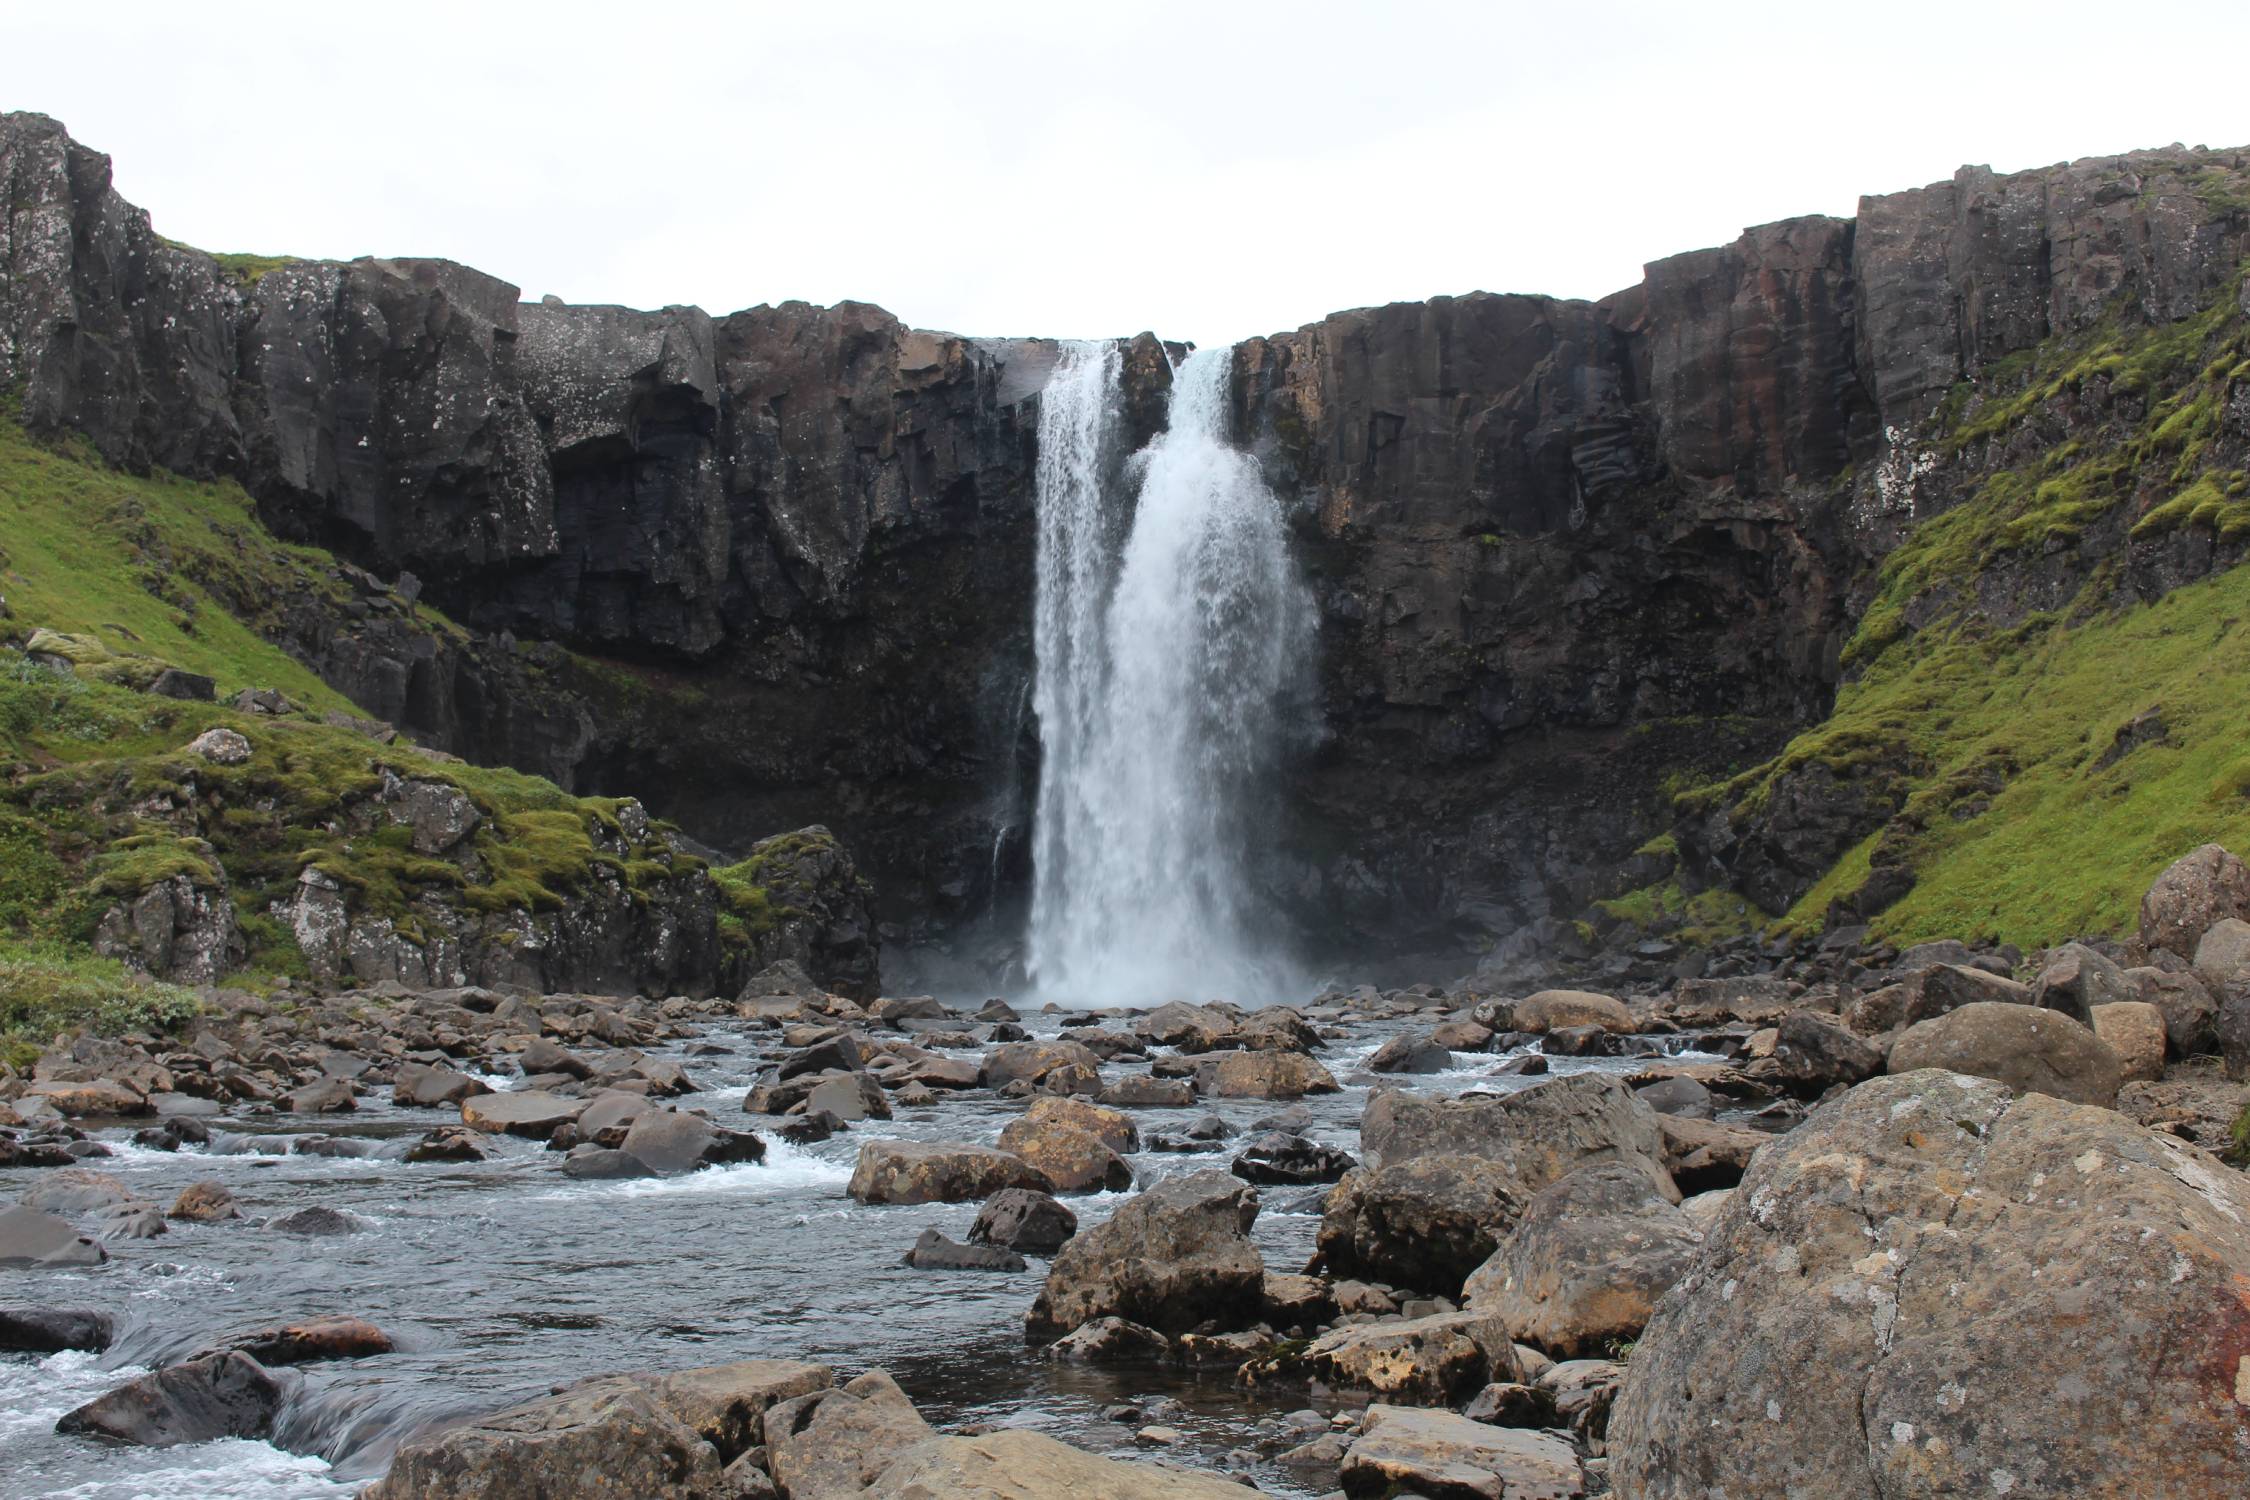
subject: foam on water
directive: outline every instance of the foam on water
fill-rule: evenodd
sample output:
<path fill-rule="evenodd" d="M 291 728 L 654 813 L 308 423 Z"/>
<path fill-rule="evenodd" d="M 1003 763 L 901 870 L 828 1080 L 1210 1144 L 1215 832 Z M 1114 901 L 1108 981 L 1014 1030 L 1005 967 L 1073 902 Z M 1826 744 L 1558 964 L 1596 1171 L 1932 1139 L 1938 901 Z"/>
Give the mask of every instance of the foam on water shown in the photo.
<path fill-rule="evenodd" d="M 676 1177 L 587 1182 L 537 1195 L 541 1201 L 563 1201 L 586 1198 L 634 1198 L 732 1195 L 753 1198 L 775 1198 L 815 1191 L 842 1191 L 851 1178 L 851 1167 L 819 1157 L 779 1138 L 768 1137 L 765 1161 L 714 1167 Z"/>

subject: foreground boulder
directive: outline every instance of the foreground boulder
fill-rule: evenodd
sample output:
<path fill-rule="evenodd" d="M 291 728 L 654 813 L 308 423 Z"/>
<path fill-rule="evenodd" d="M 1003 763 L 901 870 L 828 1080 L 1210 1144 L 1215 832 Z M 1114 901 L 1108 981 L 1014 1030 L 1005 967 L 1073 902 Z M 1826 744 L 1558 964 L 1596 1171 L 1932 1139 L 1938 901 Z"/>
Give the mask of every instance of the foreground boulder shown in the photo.
<path fill-rule="evenodd" d="M 1256 1191 L 1227 1173 L 1204 1171 L 1158 1185 L 1126 1202 L 1107 1222 L 1077 1235 L 1057 1253 L 1045 1284 L 1026 1318 L 1026 1342 L 1046 1344 L 1097 1318 L 1113 1315 L 1167 1334 L 1183 1333 L 1208 1321 L 1230 1330 L 1256 1322 L 1263 1307 L 1264 1263 L 1248 1235 L 1261 1206 Z"/>
<path fill-rule="evenodd" d="M 284 1394 L 283 1386 L 255 1359 L 241 1352 L 227 1352 L 186 1361 L 138 1378 L 65 1414 L 56 1424 L 57 1433 L 100 1437 L 140 1446 L 160 1447 L 230 1438 L 258 1438 L 270 1433 Z"/>
<path fill-rule="evenodd" d="M 2239 1493 L 2249 1315 L 2240 1289 L 2250 1274 L 2250 1182 L 2202 1152 L 2108 1111 L 1930 1069 L 1864 1083 L 1759 1156 L 1680 1283 L 1666 1296 L 1637 1345 L 1608 1432 L 1612 1482 L 1620 1500 L 1702 1500 L 1711 1495 L 1813 1495 L 1858 1500 L 1905 1495 L 2064 1495 L 2091 1500 Z"/>
<path fill-rule="evenodd" d="M 778 1404 L 768 1415 L 767 1442 L 772 1478 L 788 1500 L 855 1500 L 897 1459 L 938 1436 L 886 1372 L 874 1369 L 840 1387 L 816 1392 Z"/>
<path fill-rule="evenodd" d="M 1008 1188 L 1024 1188 L 1050 1194 L 1056 1185 L 1036 1167 L 1009 1152 L 963 1143 L 892 1141 L 872 1141 L 862 1147 L 848 1188 L 851 1197 L 866 1204 L 914 1204 L 981 1200 Z"/>
<path fill-rule="evenodd" d="M 1340 1475 L 1345 1494 L 1355 1500 L 1411 1494 L 1439 1497 L 1473 1497 L 1477 1500 L 1575 1500 L 1586 1493 L 1584 1470 L 1570 1442 L 1551 1434 L 1491 1426 L 1457 1414 L 1377 1404 L 1369 1408 L 1361 1434 L 1345 1454 Z"/>
<path fill-rule="evenodd" d="M 2124 1077 L 2118 1057 L 2092 1030 L 2060 1012 L 2031 1006 L 1976 1002 L 1909 1028 L 1892 1046 L 1887 1067 L 1895 1075 L 1934 1067 L 1996 1080 L 2012 1088 L 2105 1107 L 2113 1105 Z"/>
<path fill-rule="evenodd" d="M 1592 1353 L 1638 1335 L 1659 1299 L 1685 1272 L 1703 1236 L 1667 1195 L 1671 1185 L 1640 1164 L 1612 1163 L 1585 1168 L 1539 1191 L 1525 1207 L 1521 1222 L 1488 1261 L 1469 1277 L 1463 1292 L 1469 1308 L 1492 1315 L 1511 1341 L 1531 1345 L 1561 1359 Z"/>

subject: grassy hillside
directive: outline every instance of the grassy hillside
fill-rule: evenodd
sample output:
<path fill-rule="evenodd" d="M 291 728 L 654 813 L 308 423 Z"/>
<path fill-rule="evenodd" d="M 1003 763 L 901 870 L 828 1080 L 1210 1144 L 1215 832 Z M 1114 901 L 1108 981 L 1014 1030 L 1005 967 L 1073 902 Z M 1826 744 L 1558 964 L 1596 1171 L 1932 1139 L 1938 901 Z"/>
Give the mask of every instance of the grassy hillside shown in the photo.
<path fill-rule="evenodd" d="M 1689 821 L 1722 812 L 1728 828 L 1754 832 L 1782 784 L 1813 767 L 1898 808 L 1785 912 L 1760 913 L 1737 902 L 1744 924 L 1817 935 L 1833 901 L 1857 891 L 1878 865 L 1911 871 L 1912 889 L 1871 921 L 1876 934 L 1900 942 L 1979 935 L 2031 946 L 2091 933 L 2129 933 L 2146 884 L 2182 851 L 2209 840 L 2250 849 L 2250 738 L 2242 733 L 2250 689 L 2250 569 L 2225 567 L 2250 529 L 2245 436 L 2227 415 L 2250 392 L 2250 329 L 2237 279 L 2204 313 L 2153 329 L 2120 313 L 2077 336 L 2049 341 L 1958 388 L 1921 437 L 1959 486 L 1960 502 L 1918 526 L 1884 561 L 1845 659 L 1847 675 L 1830 716 L 1770 760 L 1727 781 L 1684 791 L 1676 806 Z M 2155 554 L 2182 541 L 2181 532 L 2208 545 L 2220 570 L 2142 603 L 2157 566 L 2126 587 L 2129 551 Z M 1688 917 L 1676 882 L 1605 903 L 1612 914 L 1662 928 Z"/>
<path fill-rule="evenodd" d="M 275 541 L 238 485 L 112 471 L 79 447 L 46 445 L 0 412 L 0 647 L 31 642 L 74 663 L 63 671 L 0 648 L 0 1048 L 17 1057 L 67 1023 L 114 1031 L 161 1024 L 193 1003 L 187 991 L 138 979 L 88 946 L 104 910 L 176 875 L 230 894 L 248 954 L 233 983 L 263 984 L 305 972 L 293 938 L 270 911 L 310 865 L 340 881 L 356 909 L 390 918 L 411 938 L 430 898 L 466 912 L 551 911 L 601 872 L 636 894 L 702 868 L 702 862 L 620 828 L 620 800 L 572 797 L 544 779 L 383 744 L 328 716 L 362 712 L 268 638 L 286 598 L 344 602 L 352 592 L 330 555 Z M 463 852 L 440 860 L 414 854 L 407 828 L 368 814 L 386 776 L 461 788 L 483 819 Z M 750 862 L 720 873 L 723 943 L 742 948 L 780 919 Z M 140 691 L 168 664 L 215 679 L 219 703 L 180 701 Z M 198 734 L 223 726 L 245 735 L 253 752 L 243 765 L 220 766 L 186 751 Z M 240 712 L 226 701 L 244 688 L 278 689 L 298 707 L 280 716 Z M 452 633 L 444 619 L 422 610 L 425 627 Z"/>

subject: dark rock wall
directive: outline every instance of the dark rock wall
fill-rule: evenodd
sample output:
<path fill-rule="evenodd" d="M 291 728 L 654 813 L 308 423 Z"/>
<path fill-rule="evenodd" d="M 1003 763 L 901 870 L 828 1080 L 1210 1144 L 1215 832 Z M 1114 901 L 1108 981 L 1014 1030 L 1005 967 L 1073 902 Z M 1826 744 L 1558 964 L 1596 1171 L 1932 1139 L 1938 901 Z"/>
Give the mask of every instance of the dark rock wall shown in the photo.
<path fill-rule="evenodd" d="M 984 920 L 1022 890 L 1024 805 L 1037 762 L 1023 692 L 1030 660 L 1036 400 L 1055 346 L 913 331 L 873 306 L 782 304 L 733 314 L 520 304 L 510 285 L 444 261 L 301 263 L 241 285 L 209 257 L 165 244 L 109 187 L 108 162 L 38 115 L 0 116 L 0 378 L 35 426 L 82 431 L 115 463 L 242 476 L 278 531 L 327 544 L 386 579 L 409 572 L 472 638 L 376 620 L 301 620 L 291 642 L 344 689 L 442 747 L 543 772 L 577 790 L 631 792 L 707 841 L 732 846 L 817 819 L 845 838 L 907 938 L 1009 928 Z M 1651 265 L 1642 285 L 1597 303 L 1479 294 L 1349 312 L 1239 349 L 1238 422 L 1287 501 L 1322 609 L 1326 742 L 1293 777 L 1289 853 L 1265 875 L 1337 952 L 1460 956 L 1510 942 L 1547 941 L 1665 818 L 1667 779 L 1752 760 L 1825 711 L 1865 572 L 1913 521 L 1948 502 L 1916 435 L 1950 391 L 2016 350 L 2106 317 L 2178 318 L 2210 298 L 2250 249 L 2250 218 L 2214 182 L 2238 181 L 2243 155 L 2169 149 L 2003 176 L 1973 167 L 1934 187 L 1864 200 L 1856 220 L 1796 219 Z M 1145 334 L 1127 355 L 1126 421 L 1137 437 L 1159 425 L 1168 366 Z"/>

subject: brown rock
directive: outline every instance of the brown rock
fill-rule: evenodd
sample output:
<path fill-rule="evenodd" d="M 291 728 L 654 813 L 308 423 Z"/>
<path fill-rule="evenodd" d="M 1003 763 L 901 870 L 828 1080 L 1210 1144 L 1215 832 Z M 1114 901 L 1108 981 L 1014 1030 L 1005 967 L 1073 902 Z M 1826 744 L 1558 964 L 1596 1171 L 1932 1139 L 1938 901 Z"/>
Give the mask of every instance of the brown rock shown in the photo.
<path fill-rule="evenodd" d="M 169 1212 L 171 1218 L 196 1222 L 215 1222 L 241 1217 L 233 1194 L 224 1184 L 214 1180 L 202 1180 L 190 1184 L 180 1192 Z"/>
<path fill-rule="evenodd" d="M 1612 1034 L 1632 1033 L 1636 1028 L 1631 1012 L 1623 1003 L 1611 997 L 1592 992 L 1569 990 L 1549 990 L 1536 993 L 1516 1003 L 1513 1009 L 1513 1029 L 1540 1035 L 1558 1029 L 1592 1025 Z"/>
<path fill-rule="evenodd" d="M 1221 1098 L 1296 1099 L 1311 1094 L 1337 1092 L 1338 1086 L 1328 1070 L 1317 1060 L 1296 1051 L 1239 1051 L 1223 1056 L 1209 1068 L 1205 1092 Z"/>
<path fill-rule="evenodd" d="M 1055 1185 L 1038 1168 L 1009 1152 L 965 1143 L 890 1141 L 871 1141 L 862 1147 L 847 1191 L 859 1202 L 908 1204 L 983 1200 L 1006 1188 L 1024 1188 L 1053 1193 Z"/>
<path fill-rule="evenodd" d="M 1134 1179 L 1130 1168 L 1103 1140 L 1069 1123 L 1027 1117 L 1012 1121 L 1000 1132 L 999 1147 L 1033 1165 L 1052 1185 L 1052 1192 L 1067 1193 L 1129 1190 Z"/>
<path fill-rule="evenodd" d="M 2124 1082 L 2154 1080 L 2163 1076 L 2167 1045 L 2164 1013 L 2155 1006 L 2137 1001 L 2100 1004 L 2092 1009 L 2093 1031 L 2119 1058 Z"/>
<path fill-rule="evenodd" d="M 1491 1426 L 1454 1413 L 1380 1404 L 1370 1407 L 1360 1436 L 1345 1454 L 1341 1474 L 1345 1494 L 1353 1500 L 1400 1494 L 1420 1494 L 1452 1500 L 1576 1500 L 1587 1492 L 1583 1468 L 1569 1441 L 1549 1434 Z"/>
<path fill-rule="evenodd" d="M 1205 1171 L 1163 1182 L 1125 1202 L 1104 1224 L 1080 1232 L 1058 1251 L 1046 1281 L 1026 1319 L 1026 1339 L 1033 1344 L 1048 1343 L 1097 1318 L 1114 1315 L 1168 1334 L 1185 1332 L 1211 1320 L 1223 1331 L 1248 1327 L 1262 1313 L 1265 1267 L 1248 1234 L 1260 1207 L 1257 1192 L 1226 1172 Z"/>
<path fill-rule="evenodd" d="M 2113 1104 L 2122 1081 L 2122 1068 L 2116 1053 L 2084 1026 L 2059 1012 L 2015 1004 L 1973 1003 L 1909 1028 L 1892 1046 L 1886 1067 L 1894 1075 L 1935 1068 L 1997 1080 L 2017 1089 L 2107 1107 Z"/>
<path fill-rule="evenodd" d="M 2142 900 L 2139 911 L 2139 935 L 2149 948 L 2166 950 L 2191 960 L 2204 934 L 2213 923 L 2224 918 L 2250 919 L 2250 867 L 2218 844 L 2206 844 L 2184 856 L 2160 874 Z"/>

